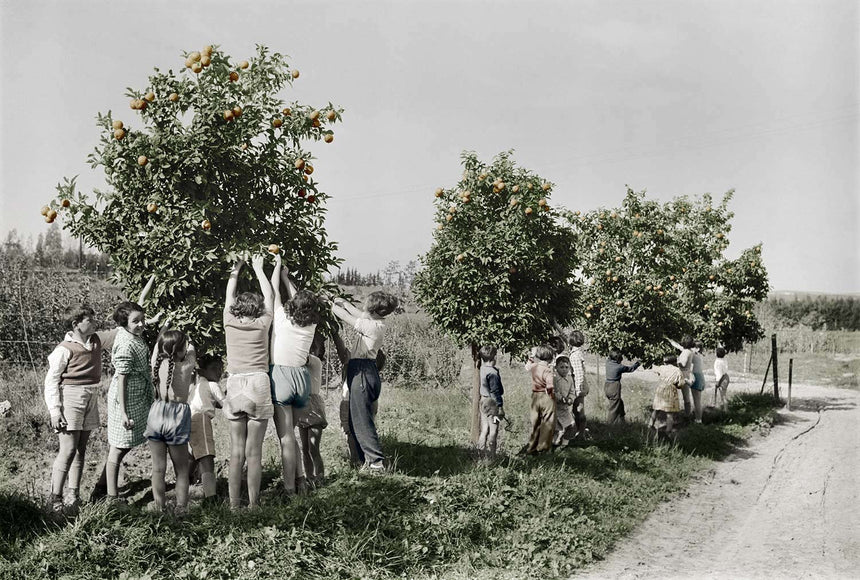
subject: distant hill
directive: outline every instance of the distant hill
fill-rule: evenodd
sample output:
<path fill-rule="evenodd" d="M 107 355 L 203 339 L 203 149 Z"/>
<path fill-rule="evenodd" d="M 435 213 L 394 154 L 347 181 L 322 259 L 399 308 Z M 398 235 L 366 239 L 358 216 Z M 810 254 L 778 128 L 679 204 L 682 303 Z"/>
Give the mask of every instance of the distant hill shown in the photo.
<path fill-rule="evenodd" d="M 768 293 L 768 298 L 772 300 L 792 300 L 810 298 L 817 298 L 819 297 L 833 299 L 841 298 L 856 299 L 860 299 L 860 292 L 838 293 L 813 292 L 801 291 L 797 291 L 775 290 Z"/>

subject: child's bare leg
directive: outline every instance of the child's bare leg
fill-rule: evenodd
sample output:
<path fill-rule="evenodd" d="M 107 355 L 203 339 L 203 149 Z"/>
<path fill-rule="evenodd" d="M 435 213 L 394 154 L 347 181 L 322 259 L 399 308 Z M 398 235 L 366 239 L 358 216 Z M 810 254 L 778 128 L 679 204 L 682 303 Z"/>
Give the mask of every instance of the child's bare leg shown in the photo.
<path fill-rule="evenodd" d="M 268 423 L 267 419 L 261 420 L 248 420 L 247 435 L 245 454 L 248 466 L 248 475 L 249 505 L 254 506 L 258 504 L 262 473 L 262 446 Z"/>
<path fill-rule="evenodd" d="M 299 427 L 299 431 L 301 446 L 301 456 L 304 469 L 305 477 L 307 481 L 313 481 L 315 477 L 314 464 L 311 452 L 311 448 L 309 428 L 305 427 Z"/>
<path fill-rule="evenodd" d="M 296 467 L 298 459 L 297 448 L 297 444 L 294 431 L 294 424 L 292 411 L 292 407 L 288 406 L 275 405 L 274 419 L 275 421 L 276 431 L 280 444 L 282 463 L 282 474 L 284 489 L 289 493 L 295 493 L 296 489 L 295 485 Z"/>
<path fill-rule="evenodd" d="M 118 497 L 118 484 L 119 470 L 123 459 L 130 450 L 130 448 L 118 448 L 111 445 L 109 452 L 106 468 L 107 492 L 108 496 L 114 498 Z"/>
<path fill-rule="evenodd" d="M 246 458 L 245 454 L 248 431 L 248 418 L 239 418 L 241 419 L 232 420 L 230 425 L 231 447 L 231 452 L 229 468 L 228 482 L 230 502 L 232 508 L 238 508 L 241 504 L 241 496 L 242 474 Z"/>
<path fill-rule="evenodd" d="M 489 435 L 490 428 L 489 423 L 490 423 L 489 418 L 484 412 L 480 412 L 480 433 L 479 438 L 477 442 L 477 449 L 485 449 L 487 444 L 487 439 Z"/>
<path fill-rule="evenodd" d="M 77 440 L 81 431 L 62 431 L 58 433 L 59 443 L 59 450 L 52 467 L 51 490 L 52 495 L 56 497 L 62 497 L 63 489 L 65 481 L 76 452 Z"/>
<path fill-rule="evenodd" d="M 496 453 L 499 424 L 497 417 L 492 417 L 488 422 L 488 430 L 486 442 L 486 447 L 492 454 Z"/>
<path fill-rule="evenodd" d="M 312 427 L 307 429 L 309 437 L 308 441 L 310 453 L 309 453 L 313 463 L 313 478 L 316 483 L 321 483 L 324 476 L 324 465 L 320 450 L 321 444 L 321 440 L 323 429 L 318 427 Z"/>
<path fill-rule="evenodd" d="M 176 485 L 175 489 L 176 495 L 176 504 L 177 508 L 185 508 L 188 503 L 189 481 L 189 472 L 190 468 L 188 447 L 186 443 L 183 445 L 168 445 L 167 449 L 170 455 L 176 477 Z"/>
<path fill-rule="evenodd" d="M 76 451 L 69 471 L 68 486 L 70 491 L 76 498 L 79 494 L 80 482 L 82 477 L 85 460 L 85 456 L 86 448 L 91 431 L 88 430 L 84 431 L 78 431 L 79 435 L 76 446 Z"/>
<path fill-rule="evenodd" d="M 216 480 L 214 470 L 214 456 L 210 455 L 197 459 L 197 463 L 200 473 L 200 478 L 204 493 L 204 497 L 213 497 L 216 493 Z"/>
<path fill-rule="evenodd" d="M 151 484 L 155 505 L 159 508 L 165 507 L 166 487 L 165 479 L 166 467 L 166 455 L 167 447 L 164 442 L 150 439 L 148 443 L 150 448 L 152 464 Z"/>

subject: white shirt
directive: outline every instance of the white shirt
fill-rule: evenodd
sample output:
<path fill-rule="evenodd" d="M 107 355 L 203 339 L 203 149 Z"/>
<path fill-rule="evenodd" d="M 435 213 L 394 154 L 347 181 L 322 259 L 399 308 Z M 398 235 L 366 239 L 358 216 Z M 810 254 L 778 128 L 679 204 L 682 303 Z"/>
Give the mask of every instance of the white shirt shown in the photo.
<path fill-rule="evenodd" d="M 715 378 L 717 382 L 725 375 L 728 374 L 728 368 L 727 361 L 723 358 L 716 358 L 714 364 L 714 370 Z"/>
<path fill-rule="evenodd" d="M 63 373 L 65 372 L 71 357 L 71 351 L 60 343 L 48 357 L 49 368 L 44 381 L 44 397 L 49 411 L 52 417 L 60 414 L 62 407 L 60 392 L 60 385 Z M 93 351 L 95 344 L 89 337 L 85 343 L 75 338 L 73 332 L 69 332 L 64 336 L 64 341 L 76 342 L 89 351 Z"/>
<path fill-rule="evenodd" d="M 350 354 L 351 358 L 359 358 L 376 359 L 377 354 L 383 343 L 384 329 L 384 321 L 380 319 L 374 319 L 363 316 L 357 319 L 354 327 L 358 334 L 358 338 L 355 345 Z"/>
<path fill-rule="evenodd" d="M 218 382 L 214 382 L 198 375 L 197 379 L 192 388 L 188 401 L 192 415 L 205 414 L 212 418 L 215 416 L 215 402 L 222 403 L 224 398 Z"/>
<path fill-rule="evenodd" d="M 287 315 L 283 305 L 275 305 L 270 348 L 271 360 L 273 365 L 296 367 L 304 366 L 315 334 L 316 324 L 301 327 L 296 325 Z"/>

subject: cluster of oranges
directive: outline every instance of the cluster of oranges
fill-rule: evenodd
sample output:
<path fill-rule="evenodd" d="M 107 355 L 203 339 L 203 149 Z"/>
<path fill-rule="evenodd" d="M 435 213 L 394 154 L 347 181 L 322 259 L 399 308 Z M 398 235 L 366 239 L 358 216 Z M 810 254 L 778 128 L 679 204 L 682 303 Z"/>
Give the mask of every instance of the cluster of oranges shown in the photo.
<path fill-rule="evenodd" d="M 213 46 L 206 45 L 201 52 L 193 51 L 195 52 L 190 53 L 185 62 L 185 67 L 191 69 L 196 74 L 200 73 L 204 68 L 210 66 L 213 49 Z"/>

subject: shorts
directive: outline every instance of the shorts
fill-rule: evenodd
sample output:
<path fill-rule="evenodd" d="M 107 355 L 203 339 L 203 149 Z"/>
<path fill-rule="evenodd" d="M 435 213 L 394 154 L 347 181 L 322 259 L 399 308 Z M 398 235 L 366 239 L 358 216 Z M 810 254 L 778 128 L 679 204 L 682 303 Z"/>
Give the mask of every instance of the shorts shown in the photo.
<path fill-rule="evenodd" d="M 144 435 L 147 439 L 163 442 L 168 445 L 184 445 L 189 442 L 191 431 L 191 413 L 188 403 L 166 402 L 159 399 L 153 402 L 149 411 L 146 428 Z"/>
<path fill-rule="evenodd" d="M 294 424 L 302 428 L 324 428 L 328 425 L 325 412 L 325 403 L 323 397 L 318 394 L 311 394 L 307 404 L 303 407 L 293 407 L 293 412 Z"/>
<path fill-rule="evenodd" d="M 480 412 L 483 416 L 492 418 L 493 417 L 497 417 L 499 413 L 499 408 L 497 403 L 493 397 L 484 396 L 482 395 L 480 399 Z"/>
<path fill-rule="evenodd" d="M 212 420 L 206 413 L 197 413 L 191 415 L 191 425 L 190 444 L 192 456 L 196 459 L 215 455 L 215 448 L 214 433 L 212 425 Z"/>
<path fill-rule="evenodd" d="M 98 401 L 100 389 L 100 385 L 61 385 L 62 405 L 63 415 L 68 423 L 64 431 L 92 431 L 100 426 Z"/>
<path fill-rule="evenodd" d="M 695 372 L 697 373 L 693 373 L 694 381 L 690 388 L 694 389 L 698 391 L 704 391 L 706 387 L 706 381 L 703 373 L 699 372 Z"/>
<path fill-rule="evenodd" d="M 295 367 L 279 365 L 272 365 L 269 372 L 272 403 L 281 406 L 292 406 L 300 408 L 306 405 L 310 396 L 311 389 L 309 369 L 305 366 Z"/>
<path fill-rule="evenodd" d="M 274 414 L 274 408 L 272 400 L 269 375 L 263 371 L 254 373 L 230 375 L 226 383 L 226 392 L 222 410 L 225 417 L 229 420 L 249 419 L 254 420 L 267 420 L 272 418 Z"/>

